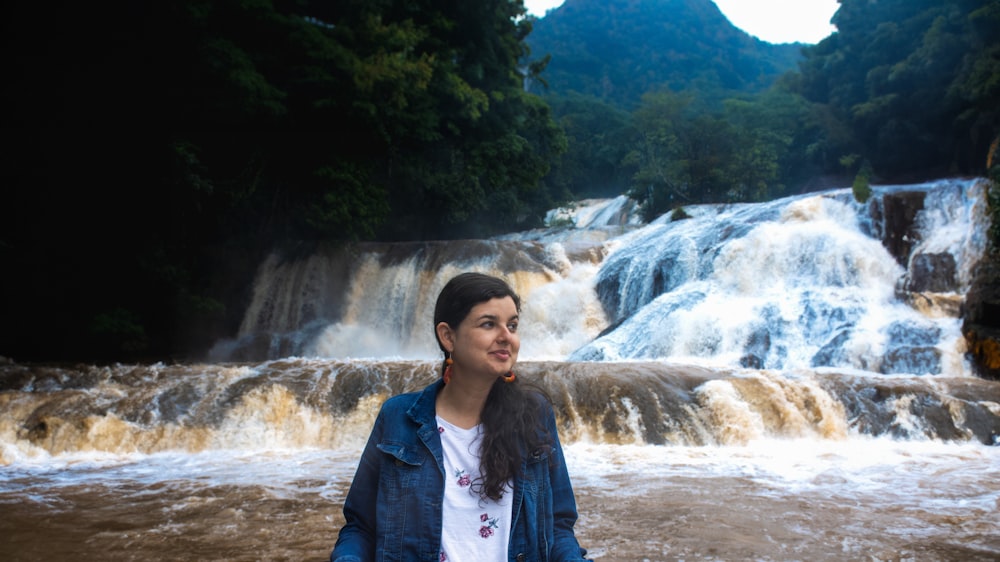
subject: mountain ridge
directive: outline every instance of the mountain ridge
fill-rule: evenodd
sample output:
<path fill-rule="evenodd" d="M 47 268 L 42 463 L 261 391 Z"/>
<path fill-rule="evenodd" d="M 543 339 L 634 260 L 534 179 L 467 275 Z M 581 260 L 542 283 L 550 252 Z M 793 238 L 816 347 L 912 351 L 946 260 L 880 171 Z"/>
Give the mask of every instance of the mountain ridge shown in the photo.
<path fill-rule="evenodd" d="M 568 0 L 535 21 L 532 32 L 527 39 L 533 61 L 552 55 L 542 77 L 548 86 L 533 81 L 528 90 L 541 95 L 563 95 L 573 92 L 589 95 L 624 108 L 634 107 L 645 93 L 665 89 L 697 92 L 706 100 L 724 97 L 718 93 L 756 93 L 767 88 L 784 73 L 797 69 L 804 43 L 771 44 L 754 37 L 734 26 L 711 0 Z"/>

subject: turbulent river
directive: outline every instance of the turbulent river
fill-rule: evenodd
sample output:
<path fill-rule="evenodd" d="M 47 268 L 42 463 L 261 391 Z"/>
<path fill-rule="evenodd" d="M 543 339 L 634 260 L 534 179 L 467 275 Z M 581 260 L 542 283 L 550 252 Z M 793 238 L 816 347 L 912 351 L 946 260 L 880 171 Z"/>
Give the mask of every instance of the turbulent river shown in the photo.
<path fill-rule="evenodd" d="M 435 378 L 438 365 L 429 319 L 434 296 L 451 274 L 470 269 L 508 276 L 524 299 L 520 377 L 542 386 L 554 400 L 580 511 L 577 536 L 596 560 L 999 560 L 1000 543 L 1000 384 L 974 377 L 965 357 L 958 310 L 985 242 L 984 183 L 974 180 L 943 180 L 926 184 L 879 187 L 870 203 L 858 205 L 844 189 L 759 204 L 689 207 L 686 219 L 640 222 L 624 198 L 586 202 L 552 213 L 552 228 L 490 240 L 363 245 L 326 249 L 292 259 L 277 255 L 261 265 L 240 335 L 219 344 L 202 364 L 102 365 L 0 365 L 0 560 L 321 560 L 327 557 L 340 527 L 342 502 L 378 406 L 387 396 L 422 387 Z M 893 207 L 903 200 L 918 203 L 908 215 Z"/>

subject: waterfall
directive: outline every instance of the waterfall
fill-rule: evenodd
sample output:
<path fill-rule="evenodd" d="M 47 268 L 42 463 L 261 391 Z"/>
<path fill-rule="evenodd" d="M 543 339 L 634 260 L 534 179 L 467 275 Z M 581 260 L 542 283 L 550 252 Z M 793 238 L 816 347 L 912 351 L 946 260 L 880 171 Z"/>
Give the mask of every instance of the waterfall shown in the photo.
<path fill-rule="evenodd" d="M 876 187 L 871 202 L 858 204 L 848 188 L 801 195 L 764 203 L 685 206 L 682 221 L 666 216 L 644 225 L 627 197 L 587 201 L 549 213 L 550 228 L 482 241 L 448 241 L 401 244 L 359 244 L 292 260 L 273 255 L 258 272 L 255 296 L 237 340 L 219 343 L 212 359 L 264 360 L 287 356 L 339 358 L 430 358 L 438 355 L 430 327 L 434 295 L 451 275 L 468 269 L 506 276 L 523 298 L 524 359 L 586 361 L 663 360 L 722 367 L 785 369 L 832 367 L 890 374 L 969 374 L 957 317 L 960 303 L 985 244 L 985 182 L 978 180 L 942 180 L 918 185 Z M 893 219 L 900 200 L 908 206 L 909 224 Z"/>
<path fill-rule="evenodd" d="M 275 254 L 261 264 L 239 336 L 219 343 L 206 363 L 134 365 L 35 365 L 0 361 L 0 558 L 14 561 L 47 559 L 295 560 L 327 558 L 342 521 L 341 508 L 378 408 L 387 397 L 422 388 L 439 376 L 440 359 L 431 329 L 432 300 L 451 275 L 470 270 L 505 276 L 523 297 L 518 381 L 534 384 L 551 398 L 580 513 L 576 534 L 594 560 L 752 559 L 757 560 L 997 560 L 1000 514 L 1000 384 L 972 376 L 963 356 L 958 310 L 986 244 L 985 182 L 974 180 L 945 180 L 918 185 L 877 187 L 871 201 L 861 205 L 844 189 L 755 204 L 693 206 L 646 224 L 626 198 L 587 201 L 549 213 L 550 227 L 491 239 L 332 246 L 301 256 Z"/>
<path fill-rule="evenodd" d="M 255 364 L 137 365 L 60 367 L 0 365 L 0 466 L 28 459 L 81 453 L 152 454 L 173 451 L 190 452 L 325 449 L 357 449 L 363 444 L 381 402 L 393 395 L 420 389 L 438 377 L 437 361 L 286 359 Z M 879 377 L 840 372 L 791 372 L 731 370 L 657 362 L 602 362 L 528 361 L 517 365 L 522 377 L 543 389 L 556 406 L 564 442 L 573 443 L 704 446 L 709 445 L 740 445 L 768 438 L 807 438 L 817 440 L 842 440 L 854 434 L 900 438 L 975 441 L 992 445 L 1000 438 L 1000 385 L 971 377 Z"/>
<path fill-rule="evenodd" d="M 865 231 L 868 207 L 855 203 L 847 190 L 796 197 L 761 204 L 699 209 L 693 218 L 675 222 L 657 221 L 606 259 L 596 283 L 603 303 L 608 304 L 615 328 L 572 354 L 569 360 L 673 359 L 718 365 L 776 369 L 818 367 L 844 367 L 887 373 L 966 373 L 957 316 L 931 317 L 902 299 L 896 287 L 907 273 L 880 241 Z M 913 256 L 942 251 L 967 267 L 977 256 L 967 254 L 977 231 L 973 200 L 953 197 L 954 191 L 973 197 L 970 184 L 928 186 L 928 204 L 920 217 L 918 234 L 921 244 Z M 955 294 L 965 288 L 954 282 L 945 292 Z M 942 225 L 941 213 L 951 220 Z"/>
<path fill-rule="evenodd" d="M 265 443 L 275 447 L 339 446 L 362 439 L 378 402 L 393 394 L 422 387 L 436 377 L 439 355 L 430 325 L 434 297 L 451 275 L 472 269 L 507 277 L 523 297 L 520 368 L 552 396 L 568 436 L 573 440 L 613 443 L 704 445 L 745 443 L 765 436 L 839 439 L 851 434 L 971 440 L 992 444 L 1000 433 L 997 386 L 971 376 L 963 354 L 957 307 L 985 244 L 984 183 L 973 180 L 945 180 L 921 185 L 879 187 L 871 202 L 859 205 L 848 190 L 836 190 L 757 204 L 691 206 L 683 210 L 688 218 L 640 223 L 625 198 L 589 201 L 551 214 L 552 227 L 491 240 L 357 245 L 324 249 L 293 260 L 274 255 L 261 266 L 239 340 L 221 343 L 215 352 L 229 356 L 203 365 L 64 368 L 11 365 L 0 369 L 4 457 L 88 450 L 136 451 L 239 449 Z"/>

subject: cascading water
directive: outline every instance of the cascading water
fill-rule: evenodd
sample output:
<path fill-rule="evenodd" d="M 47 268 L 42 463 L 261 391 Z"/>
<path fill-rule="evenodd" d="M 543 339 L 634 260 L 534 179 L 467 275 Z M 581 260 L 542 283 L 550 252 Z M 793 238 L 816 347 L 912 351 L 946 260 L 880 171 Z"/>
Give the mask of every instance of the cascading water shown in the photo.
<path fill-rule="evenodd" d="M 249 349 L 258 340 L 299 342 L 257 351 L 256 360 L 292 355 L 329 357 L 430 358 L 438 353 L 429 327 L 433 296 L 450 276 L 463 270 L 479 270 L 507 276 L 524 298 L 525 358 L 579 361 L 670 360 L 717 366 L 780 369 L 834 367 L 886 373 L 967 374 L 955 303 L 969 286 L 972 269 L 984 249 L 985 215 L 981 182 L 958 180 L 916 186 L 882 187 L 868 206 L 855 202 L 849 189 L 805 195 L 759 204 L 686 207 L 683 221 L 664 216 L 648 225 L 640 225 L 624 197 L 549 213 L 552 224 L 577 224 L 495 240 L 359 246 L 353 251 L 288 262 L 275 257 L 260 270 L 257 296 L 243 325 L 243 342 L 226 342 L 218 350 Z M 885 219 L 878 220 L 887 199 L 900 192 L 921 194 L 919 212 L 904 234 L 913 246 L 902 265 L 890 251 Z M 337 295 L 330 295 L 331 270 L 346 279 Z M 333 298 L 339 303 L 339 311 L 325 315 L 317 309 Z M 313 315 L 300 312 L 312 305 Z"/>
<path fill-rule="evenodd" d="M 1000 384 L 973 377 L 963 355 L 958 310 L 986 241 L 984 182 L 945 180 L 921 185 L 879 187 L 869 204 L 856 203 L 848 189 L 803 195 L 763 204 L 688 206 L 684 219 L 665 217 L 644 225 L 627 198 L 585 202 L 549 214 L 551 228 L 481 241 L 362 244 L 326 249 L 296 260 L 276 255 L 261 265 L 239 338 L 219 343 L 210 362 L 184 365 L 55 366 L 0 364 L 0 556 L 4 560 L 68 559 L 275 560 L 325 558 L 342 521 L 340 507 L 377 408 L 386 397 L 422 387 L 439 375 L 440 357 L 429 326 L 434 296 L 451 275 L 471 269 L 505 275 L 523 297 L 520 379 L 537 383 L 553 398 L 580 507 L 578 535 L 595 560 L 994 560 L 1000 558 L 1000 447 Z"/>
<path fill-rule="evenodd" d="M 606 259 L 595 284 L 616 328 L 568 356 L 570 360 L 673 359 L 689 362 L 774 369 L 825 367 L 854 368 L 885 373 L 966 373 L 957 317 L 929 317 L 900 298 L 895 289 L 906 271 L 879 241 L 865 232 L 866 207 L 854 202 L 849 190 L 825 194 L 802 196 L 764 204 L 701 208 L 693 218 L 675 222 L 659 221 L 635 235 L 627 244 Z M 929 208 L 918 232 L 927 249 L 938 247 L 966 265 L 977 243 L 978 211 L 966 193 L 966 198 L 949 197 Z M 963 192 L 970 187 L 964 183 L 940 187 L 927 199 L 941 199 L 940 192 Z M 946 213 L 951 222 L 943 224 L 932 213 Z M 965 288 L 954 282 L 946 289 L 952 294 Z"/>

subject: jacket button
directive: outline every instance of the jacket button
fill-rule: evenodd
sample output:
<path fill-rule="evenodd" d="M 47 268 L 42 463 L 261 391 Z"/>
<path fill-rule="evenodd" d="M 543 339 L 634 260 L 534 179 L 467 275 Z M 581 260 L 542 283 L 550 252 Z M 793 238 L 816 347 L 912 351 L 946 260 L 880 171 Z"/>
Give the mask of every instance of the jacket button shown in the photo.
<path fill-rule="evenodd" d="M 516 556 L 516 560 L 519 562 L 523 562 L 526 560 L 526 556 L 524 553 L 520 553 Z"/>

